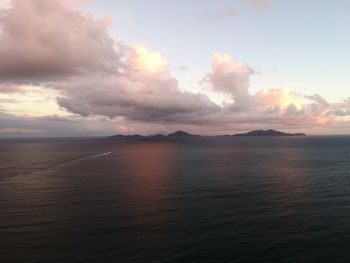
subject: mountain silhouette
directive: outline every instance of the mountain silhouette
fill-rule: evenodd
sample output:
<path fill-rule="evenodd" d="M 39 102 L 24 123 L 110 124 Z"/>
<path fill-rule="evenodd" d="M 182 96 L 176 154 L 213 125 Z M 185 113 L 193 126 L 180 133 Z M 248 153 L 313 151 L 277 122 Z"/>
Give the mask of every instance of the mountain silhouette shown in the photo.
<path fill-rule="evenodd" d="M 270 129 L 271 130 L 256 130 L 241 134 L 236 134 L 233 136 L 306 136 L 306 134 L 304 133 L 285 133 L 283 132 Z"/>
<path fill-rule="evenodd" d="M 169 137 L 189 137 L 198 136 L 200 135 L 195 135 L 187 133 L 188 132 L 181 131 L 177 131 L 173 133 L 171 133 L 168 135 L 166 136 Z"/>
<path fill-rule="evenodd" d="M 119 134 L 110 136 L 108 137 L 112 138 L 126 138 L 124 137 L 131 138 L 139 138 L 144 136 L 139 135 L 135 134 L 137 135 L 124 135 Z"/>
<path fill-rule="evenodd" d="M 255 137 L 264 136 L 306 136 L 306 134 L 304 133 L 286 133 L 270 129 L 268 130 L 254 130 L 246 133 L 231 135 L 234 136 L 245 136 L 247 137 L 252 136 L 250 137 L 257 136 Z M 148 136 L 134 135 L 115 135 L 109 137 L 111 138 L 164 138 L 171 137 L 169 138 L 176 137 L 198 137 L 201 135 L 195 135 L 188 133 L 184 131 L 179 130 L 174 132 L 167 135 L 159 134 L 152 135 Z M 222 135 L 225 136 L 231 136 L 229 135 Z"/>

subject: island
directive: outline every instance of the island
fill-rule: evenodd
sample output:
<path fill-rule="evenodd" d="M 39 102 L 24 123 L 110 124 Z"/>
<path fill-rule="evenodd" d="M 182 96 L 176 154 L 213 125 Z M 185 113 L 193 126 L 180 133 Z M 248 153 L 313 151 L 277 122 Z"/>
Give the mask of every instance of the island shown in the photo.
<path fill-rule="evenodd" d="M 113 135 L 108 137 L 111 138 L 140 138 L 144 136 L 139 135 L 135 134 L 137 135 L 127 135 L 117 134 L 119 135 Z"/>
<path fill-rule="evenodd" d="M 283 132 L 270 129 L 268 130 L 256 130 L 241 134 L 236 134 L 232 136 L 248 136 L 246 137 L 252 136 L 250 137 L 257 136 L 306 136 L 306 134 L 304 133 L 285 133 Z"/>
<path fill-rule="evenodd" d="M 195 135 L 182 131 L 176 131 L 176 132 L 168 134 L 167 137 L 196 137 L 200 135 Z"/>
<path fill-rule="evenodd" d="M 167 137 L 165 135 L 161 134 L 157 134 L 148 136 L 150 138 L 162 138 Z"/>
<path fill-rule="evenodd" d="M 288 136 L 292 137 L 301 136 L 306 136 L 306 134 L 304 133 L 287 133 L 270 129 L 268 130 L 254 130 L 246 133 L 231 135 L 221 135 L 227 137 L 231 136 L 238 137 L 257 137 L 276 136 Z M 147 136 L 137 135 L 117 135 L 109 136 L 109 138 L 150 138 L 154 139 L 171 138 L 188 138 L 201 137 L 200 135 L 196 135 L 188 133 L 184 131 L 179 130 L 174 132 L 167 135 L 159 134 L 151 135 Z M 219 136 L 213 136 L 216 137 L 220 137 L 220 134 Z"/>
<path fill-rule="evenodd" d="M 173 138 L 180 137 L 197 137 L 201 135 L 197 135 L 191 134 L 180 130 L 175 132 L 174 132 L 167 135 L 159 134 L 151 135 L 147 136 L 137 135 L 121 135 L 121 134 L 109 136 L 109 138 L 165 138 L 169 137 Z"/>

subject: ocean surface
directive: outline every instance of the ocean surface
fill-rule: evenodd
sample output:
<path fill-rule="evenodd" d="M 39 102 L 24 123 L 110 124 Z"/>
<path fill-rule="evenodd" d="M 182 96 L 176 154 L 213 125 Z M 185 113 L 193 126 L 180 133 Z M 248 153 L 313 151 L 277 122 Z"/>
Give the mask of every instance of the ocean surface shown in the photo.
<path fill-rule="evenodd" d="M 41 139 L 0 139 L 0 262 L 205 262 L 350 262 L 350 137 L 298 137 L 248 138 L 222 137 L 218 138 L 199 138 L 145 139 L 141 138 Z"/>

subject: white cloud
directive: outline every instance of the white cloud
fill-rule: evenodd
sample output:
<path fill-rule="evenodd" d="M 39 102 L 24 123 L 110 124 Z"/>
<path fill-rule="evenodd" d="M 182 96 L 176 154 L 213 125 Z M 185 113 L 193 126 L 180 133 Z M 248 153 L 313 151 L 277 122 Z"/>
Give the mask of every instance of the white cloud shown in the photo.
<path fill-rule="evenodd" d="M 250 99 L 249 88 L 250 78 L 253 73 L 253 70 L 247 66 L 247 65 L 240 61 L 233 60 L 229 55 L 225 54 L 220 54 L 218 53 L 213 56 L 212 71 L 206 75 L 203 81 L 209 84 L 214 92 L 222 93 L 229 95 L 234 102 L 234 106 L 238 109 L 245 109 L 249 106 L 251 97 Z"/>

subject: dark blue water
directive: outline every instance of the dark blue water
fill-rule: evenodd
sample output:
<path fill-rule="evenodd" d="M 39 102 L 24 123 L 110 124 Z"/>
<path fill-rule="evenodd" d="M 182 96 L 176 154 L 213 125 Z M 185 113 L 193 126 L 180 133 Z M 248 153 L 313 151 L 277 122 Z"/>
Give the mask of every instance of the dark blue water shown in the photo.
<path fill-rule="evenodd" d="M 42 139 L 0 140 L 0 262 L 338 262 L 348 262 L 350 256 L 350 137 L 260 138 L 224 138 L 162 139 Z"/>

